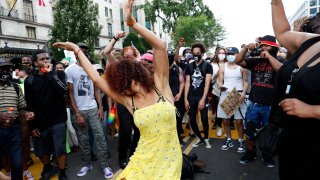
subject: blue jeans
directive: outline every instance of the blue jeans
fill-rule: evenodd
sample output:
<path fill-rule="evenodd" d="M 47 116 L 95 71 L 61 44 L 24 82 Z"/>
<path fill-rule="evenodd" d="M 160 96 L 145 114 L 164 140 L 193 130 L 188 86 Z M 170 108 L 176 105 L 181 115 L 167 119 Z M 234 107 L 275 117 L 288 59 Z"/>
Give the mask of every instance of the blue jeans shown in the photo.
<path fill-rule="evenodd" d="M 254 124 L 256 126 L 254 127 L 260 128 L 264 126 L 268 123 L 269 116 L 271 108 L 271 107 L 272 106 L 255 103 L 251 101 L 247 101 L 247 109 L 245 119 L 245 124 L 247 130 L 248 126 L 247 126 L 250 122 Z M 251 139 L 252 134 L 248 134 L 247 132 L 249 131 L 246 131 L 246 134 L 247 138 Z"/>
<path fill-rule="evenodd" d="M 8 153 L 10 162 L 11 176 L 12 180 L 22 180 L 23 178 L 23 169 L 22 164 L 23 160 L 22 147 L 22 136 L 21 127 L 19 124 L 15 124 L 8 128 L 0 128 L 0 160 L 2 161 L 3 153 L 5 147 Z"/>

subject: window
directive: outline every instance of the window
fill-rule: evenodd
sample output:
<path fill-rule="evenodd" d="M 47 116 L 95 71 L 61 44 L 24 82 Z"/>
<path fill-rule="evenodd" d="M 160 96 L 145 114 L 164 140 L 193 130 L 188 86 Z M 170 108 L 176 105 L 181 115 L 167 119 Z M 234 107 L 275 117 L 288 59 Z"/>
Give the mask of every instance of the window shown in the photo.
<path fill-rule="evenodd" d="M 34 27 L 27 27 L 29 26 L 26 27 L 27 33 L 27 37 L 29 38 L 36 39 L 36 31 Z"/>
<path fill-rule="evenodd" d="M 313 15 L 317 13 L 317 8 L 310 8 L 310 15 Z"/>
<path fill-rule="evenodd" d="M 0 35 L 2 35 L 2 26 L 1 28 L 2 22 L 0 20 Z"/>
<path fill-rule="evenodd" d="M 317 0 L 310 0 L 310 7 L 313 6 L 315 6 L 317 4 Z"/>
<path fill-rule="evenodd" d="M 100 45 L 100 40 L 101 39 L 97 38 L 95 44 L 95 46 L 99 47 Z"/>
<path fill-rule="evenodd" d="M 124 20 L 123 8 L 120 9 L 120 13 L 121 27 L 121 31 L 125 31 Z"/>
<path fill-rule="evenodd" d="M 113 18 L 112 9 L 109 9 L 109 17 L 112 18 Z"/>
<path fill-rule="evenodd" d="M 108 37 L 111 38 L 113 37 L 112 24 L 110 23 L 108 23 Z"/>
<path fill-rule="evenodd" d="M 105 7 L 105 17 L 106 17 L 110 16 L 108 14 L 109 11 L 107 7 Z"/>
<path fill-rule="evenodd" d="M 30 21 L 35 22 L 35 17 L 33 11 L 33 6 L 32 1 L 26 0 L 23 1 L 24 16 L 26 21 Z"/>
<path fill-rule="evenodd" d="M 112 3 L 112 0 L 109 0 L 109 3 Z"/>

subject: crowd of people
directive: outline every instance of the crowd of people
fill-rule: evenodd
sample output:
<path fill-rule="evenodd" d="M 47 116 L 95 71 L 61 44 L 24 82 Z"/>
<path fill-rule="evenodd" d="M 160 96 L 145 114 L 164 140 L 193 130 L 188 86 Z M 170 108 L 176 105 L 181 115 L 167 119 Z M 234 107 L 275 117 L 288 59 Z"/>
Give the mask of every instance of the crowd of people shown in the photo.
<path fill-rule="evenodd" d="M 235 47 L 219 47 L 207 51 L 202 43 L 196 42 L 187 47 L 182 37 L 174 50 L 167 48 L 165 43 L 155 34 L 136 22 L 132 15 L 134 0 L 128 0 L 126 7 L 126 23 L 154 47 L 143 55 L 133 46 L 124 47 L 119 53 L 113 49 L 119 39 L 127 35 L 123 32 L 117 33 L 101 53 L 102 64 L 95 64 L 89 56 L 88 47 L 85 43 L 57 42 L 52 46 L 74 52 L 77 62 L 71 65 L 66 59 L 53 63 L 45 50 L 36 50 L 31 57 L 21 57 L 21 67 L 15 71 L 10 60 L 0 59 L 0 151 L 1 167 L 5 169 L 6 175 L 0 173 L 0 179 L 33 180 L 33 175 L 27 168 L 33 164 L 30 149 L 30 136 L 33 144 L 33 151 L 43 165 L 41 179 L 45 180 L 57 174 L 60 180 L 68 179 L 66 173 L 68 147 L 81 153 L 82 163 L 76 176 L 80 177 L 85 176 L 93 167 L 93 162 L 98 160 L 104 178 L 109 179 L 113 177 L 114 173 L 108 160 L 110 154 L 108 140 L 107 120 L 112 108 L 116 108 L 119 121 L 118 163 L 123 170 L 117 179 L 180 179 L 183 161 L 181 148 L 184 144 L 182 137 L 184 130 L 182 125 L 186 118 L 190 131 L 190 135 L 196 139 L 193 148 L 212 148 L 215 144 L 209 140 L 209 117 L 213 117 L 213 127 L 219 137 L 225 135 L 225 143 L 219 148 L 224 152 L 235 146 L 231 136 L 231 127 L 236 121 L 238 136 L 236 152 L 242 153 L 239 163 L 246 164 L 257 159 L 256 132 L 272 121 L 280 119 L 283 130 L 280 136 L 279 151 L 279 179 L 313 179 L 317 177 L 317 164 L 320 160 L 320 144 L 317 131 L 320 125 L 319 95 L 320 87 L 317 78 L 320 55 L 318 51 L 320 38 L 317 34 L 319 25 L 314 22 L 315 18 L 309 19 L 303 33 L 290 31 L 290 27 L 285 15 L 282 0 L 271 0 L 272 19 L 275 36 L 269 35 L 257 37 L 256 42 L 242 45 L 240 50 Z M 237 107 L 231 115 L 223 106 L 233 92 L 238 93 Z M 261 157 L 265 165 L 270 168 L 275 167 L 274 157 L 262 151 Z M 52 159 L 56 160 L 56 166 L 52 164 Z M 202 132 L 199 126 L 200 120 L 201 124 Z"/>

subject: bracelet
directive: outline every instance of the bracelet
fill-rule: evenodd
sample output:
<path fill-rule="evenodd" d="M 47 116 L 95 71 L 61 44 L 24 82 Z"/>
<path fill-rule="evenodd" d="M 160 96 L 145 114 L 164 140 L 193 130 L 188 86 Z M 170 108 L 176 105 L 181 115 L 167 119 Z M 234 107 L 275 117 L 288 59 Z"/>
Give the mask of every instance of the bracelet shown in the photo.
<path fill-rule="evenodd" d="M 127 20 L 127 25 L 130 27 L 134 25 L 136 22 L 137 21 L 133 18 L 132 20 L 128 21 Z"/>
<path fill-rule="evenodd" d="M 78 57 L 78 54 L 80 50 L 81 52 L 81 48 L 80 48 L 76 51 L 75 56 Z"/>
<path fill-rule="evenodd" d="M 113 38 L 116 42 L 117 40 L 118 42 L 119 38 L 116 38 L 114 35 Z"/>

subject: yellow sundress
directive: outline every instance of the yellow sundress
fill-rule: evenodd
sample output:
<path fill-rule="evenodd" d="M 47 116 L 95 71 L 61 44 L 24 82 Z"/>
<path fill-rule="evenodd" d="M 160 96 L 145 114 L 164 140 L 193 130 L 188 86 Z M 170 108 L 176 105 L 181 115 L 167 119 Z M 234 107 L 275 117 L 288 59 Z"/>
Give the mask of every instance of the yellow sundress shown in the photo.
<path fill-rule="evenodd" d="M 156 91 L 162 101 L 144 108 L 140 109 L 134 111 L 134 123 L 140 131 L 140 139 L 136 149 L 127 166 L 117 178 L 117 180 L 124 178 L 128 180 L 150 180 L 157 179 L 180 180 L 182 165 L 182 153 L 176 129 L 176 115 L 175 107 L 162 96 L 160 92 L 157 89 Z M 133 99 L 133 106 L 135 109 L 134 101 Z"/>

